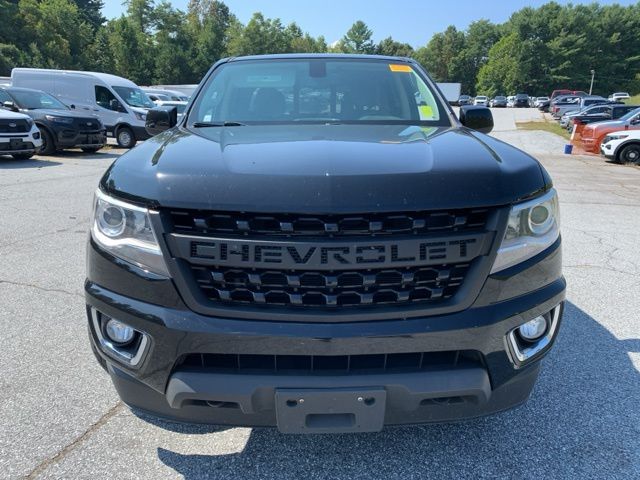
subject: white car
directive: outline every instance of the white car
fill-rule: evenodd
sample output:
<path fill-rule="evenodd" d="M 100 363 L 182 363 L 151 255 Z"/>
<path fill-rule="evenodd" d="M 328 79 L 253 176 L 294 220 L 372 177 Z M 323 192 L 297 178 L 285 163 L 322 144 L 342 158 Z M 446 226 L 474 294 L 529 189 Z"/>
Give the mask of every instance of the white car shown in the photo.
<path fill-rule="evenodd" d="M 600 150 L 602 155 L 618 163 L 632 163 L 640 166 L 640 130 L 623 130 L 610 133 L 606 135 L 601 144 Z"/>
<path fill-rule="evenodd" d="M 159 100 L 155 102 L 158 106 L 170 106 L 168 107 L 175 106 L 177 109 L 177 114 L 179 120 L 184 114 L 186 107 L 189 103 L 186 101 L 171 101 Z"/>
<path fill-rule="evenodd" d="M 42 146 L 42 139 L 41 134 L 31 118 L 25 114 L 13 112 L 0 107 L 0 155 L 11 155 L 13 158 L 22 160 L 30 158 L 35 154 L 39 152 Z"/>
<path fill-rule="evenodd" d="M 515 96 L 508 96 L 507 99 L 507 107 L 512 108 L 514 107 L 515 103 Z"/>
<path fill-rule="evenodd" d="M 612 101 L 619 101 L 624 100 L 630 98 L 630 97 L 629 93 L 625 92 L 617 92 L 610 95 L 608 99 Z"/>
<path fill-rule="evenodd" d="M 480 96 L 476 96 L 474 100 L 474 105 L 482 105 L 487 106 L 489 101 L 488 97 L 486 96 L 478 95 Z"/>

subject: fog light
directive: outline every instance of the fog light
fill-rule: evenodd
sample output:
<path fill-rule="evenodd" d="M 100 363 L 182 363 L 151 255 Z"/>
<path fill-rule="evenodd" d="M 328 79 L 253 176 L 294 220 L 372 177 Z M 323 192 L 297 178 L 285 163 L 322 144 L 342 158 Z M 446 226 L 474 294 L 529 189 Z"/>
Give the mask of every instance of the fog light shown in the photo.
<path fill-rule="evenodd" d="M 113 319 L 109 319 L 106 324 L 105 328 L 105 332 L 109 339 L 115 343 L 121 345 L 126 344 L 132 341 L 135 334 L 135 330 L 129 326 L 117 320 Z"/>
<path fill-rule="evenodd" d="M 542 316 L 538 316 L 532 320 L 522 325 L 518 328 L 518 332 L 522 339 L 529 341 L 534 341 L 542 337 L 545 333 L 547 329 L 547 323 L 546 319 Z"/>

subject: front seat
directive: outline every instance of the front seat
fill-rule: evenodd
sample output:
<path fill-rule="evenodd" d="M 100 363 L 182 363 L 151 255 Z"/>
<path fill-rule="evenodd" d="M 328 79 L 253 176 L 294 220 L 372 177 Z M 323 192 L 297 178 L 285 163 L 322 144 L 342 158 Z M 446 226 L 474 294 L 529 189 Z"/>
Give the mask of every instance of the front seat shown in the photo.
<path fill-rule="evenodd" d="M 256 92 L 252 102 L 252 109 L 253 117 L 257 120 L 272 120 L 283 119 L 285 112 L 285 97 L 280 91 L 275 88 L 270 87 L 268 88 L 261 88 Z"/>

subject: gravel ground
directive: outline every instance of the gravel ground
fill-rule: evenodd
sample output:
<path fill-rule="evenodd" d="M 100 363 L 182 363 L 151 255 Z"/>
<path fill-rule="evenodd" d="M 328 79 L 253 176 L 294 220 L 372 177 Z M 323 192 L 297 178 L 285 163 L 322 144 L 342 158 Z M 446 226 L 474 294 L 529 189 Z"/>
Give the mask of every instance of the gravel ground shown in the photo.
<path fill-rule="evenodd" d="M 98 367 L 89 350 L 83 304 L 84 250 L 92 193 L 103 171 L 121 151 L 115 149 L 93 155 L 74 153 L 22 162 L 0 158 L 0 322 L 3 332 L 0 339 L 0 478 L 277 478 L 625 478 L 640 478 L 640 294 L 640 255 L 637 248 L 640 225 L 640 169 L 607 163 L 596 157 L 561 155 L 564 140 L 545 132 L 515 131 L 514 120 L 524 121 L 538 114 L 534 110 L 495 110 L 497 130 L 494 135 L 537 156 L 551 172 L 561 197 L 565 272 L 568 282 L 568 300 L 563 328 L 555 348 L 545 361 L 542 375 L 528 404 L 501 415 L 458 424 L 389 429 L 377 434 L 298 437 L 267 429 L 197 427 L 161 422 L 137 416 L 119 402 L 107 375 Z"/>

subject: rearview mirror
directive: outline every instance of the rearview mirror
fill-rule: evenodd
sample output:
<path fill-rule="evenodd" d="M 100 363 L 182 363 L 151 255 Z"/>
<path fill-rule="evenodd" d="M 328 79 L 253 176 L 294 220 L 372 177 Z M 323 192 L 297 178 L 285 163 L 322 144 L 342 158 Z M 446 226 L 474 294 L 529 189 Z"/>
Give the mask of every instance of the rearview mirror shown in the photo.
<path fill-rule="evenodd" d="M 460 108 L 460 121 L 465 127 L 487 134 L 491 132 L 494 126 L 493 116 L 489 108 L 482 106 L 464 106 Z"/>
<path fill-rule="evenodd" d="M 2 103 L 3 107 L 3 108 L 16 112 L 20 111 L 19 110 L 12 101 L 6 101 Z"/>
<path fill-rule="evenodd" d="M 177 107 L 173 106 L 161 106 L 150 109 L 147 113 L 145 127 L 148 133 L 153 136 L 158 134 L 170 128 L 173 128 L 177 123 Z"/>

